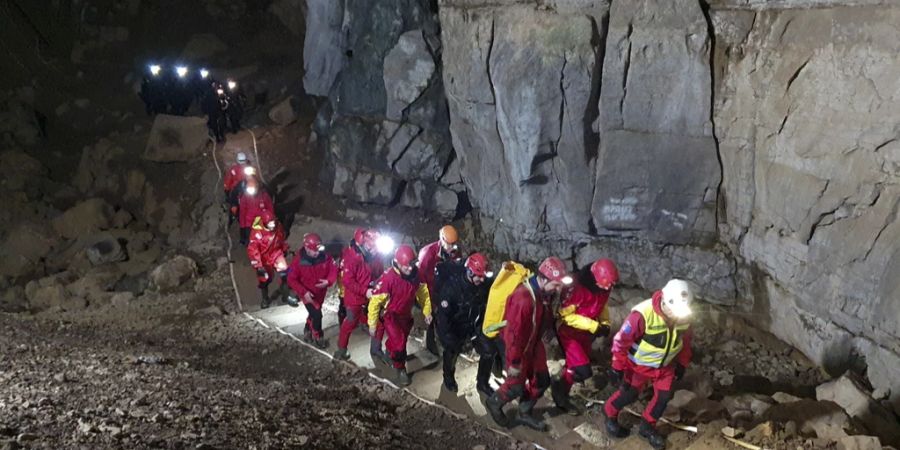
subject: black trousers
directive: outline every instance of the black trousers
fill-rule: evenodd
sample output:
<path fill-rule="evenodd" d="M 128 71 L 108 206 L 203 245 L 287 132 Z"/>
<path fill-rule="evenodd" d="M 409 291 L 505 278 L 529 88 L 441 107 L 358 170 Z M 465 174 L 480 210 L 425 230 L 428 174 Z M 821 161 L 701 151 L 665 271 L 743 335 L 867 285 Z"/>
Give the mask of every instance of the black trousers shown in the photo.
<path fill-rule="evenodd" d="M 478 364 L 477 375 L 477 381 L 478 385 L 489 385 L 490 376 L 493 369 L 497 363 L 502 369 L 505 358 L 505 350 L 502 339 L 498 337 L 494 338 L 490 338 L 486 336 L 479 330 L 476 337 L 475 346 L 476 351 L 480 356 Z"/>

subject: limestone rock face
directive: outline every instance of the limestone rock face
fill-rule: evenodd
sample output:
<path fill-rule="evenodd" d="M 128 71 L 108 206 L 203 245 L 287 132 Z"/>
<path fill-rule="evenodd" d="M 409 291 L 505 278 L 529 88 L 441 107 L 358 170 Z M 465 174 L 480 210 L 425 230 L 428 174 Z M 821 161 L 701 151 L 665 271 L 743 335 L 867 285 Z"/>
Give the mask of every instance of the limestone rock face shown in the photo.
<path fill-rule="evenodd" d="M 900 61 L 895 57 L 900 49 L 900 7 L 845 7 L 833 5 L 827 9 L 713 10 L 713 21 L 718 39 L 715 65 L 721 73 L 715 94 L 715 122 L 720 144 L 726 222 L 720 228 L 720 239 L 731 246 L 743 264 L 758 267 L 763 274 L 755 292 L 746 292 L 769 314 L 762 324 L 835 373 L 840 373 L 854 353 L 864 357 L 873 386 L 891 391 L 894 408 L 900 408 L 900 382 L 889 370 L 900 362 L 900 304 L 896 300 L 900 294 L 900 224 L 897 213 L 900 202 L 900 135 L 896 126 L 900 117 Z"/>
<path fill-rule="evenodd" d="M 397 43 L 385 57 L 383 76 L 387 96 L 386 115 L 388 119 L 399 121 L 402 117 L 403 110 L 420 96 L 428 84 L 435 69 L 435 65 L 428 51 L 427 45 L 420 30 L 412 30 L 401 35 Z"/>
<path fill-rule="evenodd" d="M 303 50 L 304 62 L 304 77 L 303 81 L 305 90 L 309 95 L 327 96 L 336 77 L 343 66 L 345 58 L 344 47 L 345 34 L 343 25 L 345 0 L 306 0 L 307 7 L 306 22 L 306 31 Z"/>
<path fill-rule="evenodd" d="M 598 65 L 594 23 L 585 16 L 562 16 L 549 12 L 534 11 L 531 7 L 510 6 L 471 13 L 466 9 L 445 7 L 440 10 L 444 41 L 444 77 L 450 109 L 453 145 L 459 159 L 460 171 L 474 206 L 527 236 L 542 232 L 585 232 L 589 230 L 591 197 L 593 192 L 593 157 L 596 153 L 584 130 L 585 111 L 590 110 L 593 86 L 597 83 Z"/>

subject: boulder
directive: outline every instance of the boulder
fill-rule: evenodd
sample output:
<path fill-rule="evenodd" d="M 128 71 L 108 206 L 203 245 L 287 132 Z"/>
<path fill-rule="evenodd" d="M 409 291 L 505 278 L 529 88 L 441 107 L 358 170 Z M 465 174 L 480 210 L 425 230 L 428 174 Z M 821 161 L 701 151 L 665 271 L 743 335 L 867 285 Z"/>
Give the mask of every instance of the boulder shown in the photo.
<path fill-rule="evenodd" d="M 848 436 L 840 439 L 838 443 L 837 450 L 880 450 L 883 448 L 879 439 L 873 436 Z"/>
<path fill-rule="evenodd" d="M 191 117 L 164 115 L 156 115 L 142 158 L 146 160 L 157 162 L 186 162 L 201 155 L 210 140 L 205 118 L 199 117 Z"/>
<path fill-rule="evenodd" d="M 850 418 L 839 405 L 832 402 L 805 399 L 795 402 L 773 405 L 763 415 L 761 420 L 768 420 L 780 423 L 785 423 L 793 420 L 797 425 L 799 432 L 806 436 L 817 436 L 821 438 L 832 438 L 842 436 L 853 429 Z"/>
<path fill-rule="evenodd" d="M 0 246 L 0 276 L 20 277 L 33 272 L 41 266 L 42 261 L 58 243 L 52 232 L 43 224 L 24 223 L 8 231 Z"/>
<path fill-rule="evenodd" d="M 297 116 L 292 103 L 294 98 L 293 96 L 289 96 L 270 109 L 268 116 L 274 123 L 283 126 L 287 125 L 297 120 Z"/>
<path fill-rule="evenodd" d="M 401 35 L 393 49 L 385 56 L 383 74 L 385 88 L 387 96 L 386 117 L 392 120 L 400 121 L 403 115 L 404 110 L 419 97 L 428 85 L 435 71 L 435 64 L 424 38 L 421 30 L 411 30 Z"/>
<path fill-rule="evenodd" d="M 790 403 L 795 402 L 801 400 L 800 398 L 783 392 L 777 392 L 770 397 L 777 403 L 781 404 L 786 403 Z"/>
<path fill-rule="evenodd" d="M 92 270 L 74 282 L 66 286 L 66 290 L 74 297 L 82 298 L 92 303 L 104 302 L 108 300 L 113 296 L 109 293 L 114 290 L 117 282 L 122 279 L 123 275 L 120 271 L 114 268 L 101 268 Z"/>
<path fill-rule="evenodd" d="M 176 288 L 197 275 L 198 268 L 196 262 L 187 256 L 179 255 L 161 264 L 151 271 L 149 275 L 150 285 L 152 289 L 162 291 Z"/>
<path fill-rule="evenodd" d="M 0 173 L 3 173 L 2 186 L 4 190 L 16 191 L 25 189 L 27 183 L 34 183 L 37 178 L 48 176 L 48 170 L 41 162 L 19 149 L 14 149 L 0 153 Z"/>
<path fill-rule="evenodd" d="M 92 265 L 97 266 L 126 260 L 128 256 L 124 248 L 117 238 L 107 233 L 96 236 L 93 243 L 86 248 L 86 252 L 88 259 Z"/>
<path fill-rule="evenodd" d="M 900 427 L 896 417 L 875 400 L 851 377 L 844 375 L 837 379 L 821 385 L 816 388 L 816 398 L 821 401 L 831 401 L 841 406 L 850 416 L 864 424 L 869 431 L 880 438 L 883 442 L 893 445 L 900 445 Z"/>
<path fill-rule="evenodd" d="M 77 171 L 73 179 L 73 185 L 83 193 L 103 191 L 119 194 L 121 187 L 120 181 L 122 177 L 116 171 L 113 161 L 125 154 L 125 150 L 108 139 L 104 138 L 93 145 L 84 147 Z"/>
<path fill-rule="evenodd" d="M 66 304 L 68 297 L 65 287 L 60 284 L 55 284 L 45 287 L 37 287 L 29 297 L 29 304 L 34 309 L 41 310 L 57 306 L 62 306 Z"/>
<path fill-rule="evenodd" d="M 118 229 L 122 229 L 128 226 L 134 219 L 131 213 L 124 209 L 118 209 L 114 215 L 111 222 L 112 227 Z"/>
<path fill-rule="evenodd" d="M 55 230 L 63 237 L 68 239 L 72 239 L 92 234 L 110 228 L 111 224 L 111 219 L 114 213 L 114 208 L 104 200 L 99 198 L 94 198 L 85 200 L 66 211 L 61 215 L 53 219 L 52 223 Z"/>

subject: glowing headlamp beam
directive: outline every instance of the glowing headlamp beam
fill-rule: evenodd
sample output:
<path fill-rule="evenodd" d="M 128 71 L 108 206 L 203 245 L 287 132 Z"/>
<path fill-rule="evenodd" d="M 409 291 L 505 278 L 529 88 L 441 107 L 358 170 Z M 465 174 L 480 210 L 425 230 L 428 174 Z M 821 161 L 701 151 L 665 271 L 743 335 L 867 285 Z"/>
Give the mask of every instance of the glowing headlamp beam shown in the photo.
<path fill-rule="evenodd" d="M 391 237 L 382 235 L 376 239 L 376 248 L 379 253 L 387 255 L 393 252 L 395 247 L 395 243 Z"/>
<path fill-rule="evenodd" d="M 201 78 L 205 79 L 208 77 L 209 73 L 209 71 L 205 69 L 200 69 L 200 74 Z"/>
<path fill-rule="evenodd" d="M 176 68 L 176 72 L 179 77 L 183 78 L 187 74 L 188 70 L 188 68 L 184 66 L 180 66 Z"/>

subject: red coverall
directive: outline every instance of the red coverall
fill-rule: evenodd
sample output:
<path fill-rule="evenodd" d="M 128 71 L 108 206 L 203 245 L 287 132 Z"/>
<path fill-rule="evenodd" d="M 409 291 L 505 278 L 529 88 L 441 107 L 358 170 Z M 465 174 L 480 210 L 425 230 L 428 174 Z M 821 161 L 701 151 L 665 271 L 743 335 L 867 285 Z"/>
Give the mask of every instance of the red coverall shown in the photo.
<path fill-rule="evenodd" d="M 255 218 L 261 216 L 264 210 L 268 210 L 274 214 L 274 208 L 272 198 L 264 188 L 260 187 L 258 192 L 254 195 L 250 195 L 246 193 L 240 196 L 239 207 L 239 224 L 241 228 L 248 228 L 252 226 Z"/>
<path fill-rule="evenodd" d="M 525 401 L 539 399 L 550 384 L 550 379 L 544 344 L 541 340 L 545 310 L 543 295 L 533 276 L 528 282 L 532 289 L 520 284 L 509 297 L 504 314 L 504 319 L 507 323 L 501 332 L 505 350 L 507 377 L 496 393 L 506 403 L 520 396 Z"/>
<path fill-rule="evenodd" d="M 247 164 L 236 163 L 226 172 L 223 181 L 223 187 L 226 194 L 236 187 L 239 183 L 245 179 L 244 169 L 250 166 Z"/>
<path fill-rule="evenodd" d="M 624 372 L 624 380 L 620 388 L 606 402 L 604 409 L 608 418 L 617 418 L 620 410 L 635 400 L 646 384 L 651 383 L 655 393 L 642 413 L 642 417 L 653 426 L 662 415 L 671 393 L 671 388 L 676 376 L 675 363 L 658 368 L 653 368 L 636 364 L 629 359 L 629 349 L 644 336 L 645 324 L 643 316 L 638 311 L 632 311 L 626 318 L 621 328 L 614 338 L 612 348 L 612 369 Z M 686 369 L 692 357 L 691 341 L 693 335 L 690 329 L 681 336 L 683 348 L 673 361 Z M 652 297 L 653 310 L 657 314 L 665 318 L 661 308 L 662 291 L 655 291 Z"/>
<path fill-rule="evenodd" d="M 396 369 L 405 369 L 407 353 L 406 349 L 408 337 L 413 325 L 412 309 L 417 299 L 420 304 L 426 317 L 431 315 L 431 307 L 428 288 L 421 280 L 419 275 L 415 269 L 409 276 L 402 275 L 398 269 L 391 267 L 379 278 L 369 303 L 368 319 L 369 327 L 377 326 L 383 305 L 384 311 L 381 317 L 387 336 L 385 347 Z"/>
<path fill-rule="evenodd" d="M 316 258 L 310 258 L 306 253 L 305 249 L 301 248 L 295 255 L 289 270 L 287 281 L 289 286 L 297 295 L 300 301 L 304 303 L 309 313 L 307 320 L 307 328 L 315 339 L 320 339 L 322 335 L 322 315 L 321 311 L 328 288 L 335 283 L 337 276 L 337 267 L 332 257 L 321 251 Z M 323 287 L 316 287 L 320 280 L 327 280 L 327 285 Z M 306 300 L 307 292 L 312 296 L 311 301 Z"/>
<path fill-rule="evenodd" d="M 283 272 L 287 269 L 287 265 L 285 255 L 289 252 L 289 248 L 285 240 L 285 234 L 283 228 L 279 222 L 274 231 L 270 231 L 264 227 L 261 223 L 257 223 L 251 233 L 249 243 L 247 247 L 247 253 L 251 264 L 254 269 L 264 269 L 266 273 L 258 277 L 260 289 L 267 286 L 275 272 Z"/>
<path fill-rule="evenodd" d="M 344 290 L 344 302 L 347 313 L 345 320 L 341 323 L 338 344 L 339 349 L 346 349 L 349 343 L 350 336 L 355 328 L 360 324 L 367 325 L 367 318 L 364 311 L 367 303 L 366 292 L 369 288 L 372 281 L 384 271 L 383 264 L 379 258 L 373 257 L 370 261 L 366 261 L 361 251 L 352 247 L 348 247 L 342 252 L 341 271 L 341 280 Z M 376 338 L 380 340 L 383 335 L 383 329 L 379 326 L 377 330 Z"/>
<path fill-rule="evenodd" d="M 568 391 L 575 382 L 579 382 L 589 379 L 591 375 L 590 355 L 591 347 L 599 327 L 609 322 L 606 307 L 610 292 L 598 288 L 593 291 L 577 281 L 564 298 L 559 311 L 560 323 L 557 334 L 561 347 L 565 350 L 566 360 L 565 366 L 560 378 Z"/>

